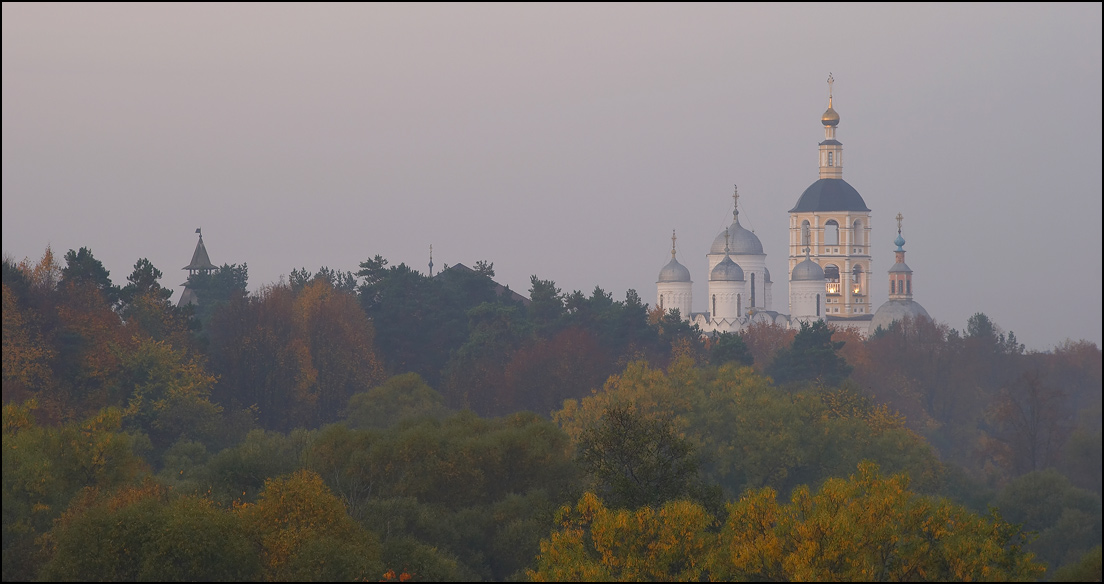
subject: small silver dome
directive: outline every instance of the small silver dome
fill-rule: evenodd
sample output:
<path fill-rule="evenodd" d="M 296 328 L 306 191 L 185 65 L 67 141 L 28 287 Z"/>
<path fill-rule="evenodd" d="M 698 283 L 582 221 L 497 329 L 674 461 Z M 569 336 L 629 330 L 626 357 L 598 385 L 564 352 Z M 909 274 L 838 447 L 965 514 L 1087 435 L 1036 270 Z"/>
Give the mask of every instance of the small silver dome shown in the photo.
<path fill-rule="evenodd" d="M 735 281 L 740 282 L 744 281 L 744 273 L 741 267 L 727 255 L 723 260 L 716 265 L 711 272 L 710 277 L 710 281 Z"/>
<path fill-rule="evenodd" d="M 920 304 L 913 300 L 889 300 L 881 305 L 875 313 L 869 327 L 870 332 L 875 331 L 879 326 L 887 330 L 893 322 L 902 320 L 905 318 L 915 319 L 921 316 L 930 319 L 929 314 Z"/>
<path fill-rule="evenodd" d="M 728 244 L 730 253 L 734 255 L 760 255 L 764 253 L 762 245 L 758 237 L 752 232 L 742 227 L 736 218 L 728 229 Z M 711 247 L 710 254 L 725 254 L 726 233 L 722 231 L 715 239 Z"/>
<path fill-rule="evenodd" d="M 691 278 L 689 270 L 672 257 L 671 261 L 660 271 L 657 283 L 668 282 L 691 282 Z"/>
<path fill-rule="evenodd" d="M 808 257 L 796 265 L 791 272 L 791 281 L 825 281 L 825 273 L 822 267 Z"/>

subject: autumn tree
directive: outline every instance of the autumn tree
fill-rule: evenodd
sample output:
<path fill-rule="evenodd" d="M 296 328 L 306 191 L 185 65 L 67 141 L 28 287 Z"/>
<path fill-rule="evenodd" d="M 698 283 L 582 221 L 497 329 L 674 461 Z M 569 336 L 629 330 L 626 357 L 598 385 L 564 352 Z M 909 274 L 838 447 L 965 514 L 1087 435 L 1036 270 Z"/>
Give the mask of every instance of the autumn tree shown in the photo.
<path fill-rule="evenodd" d="M 670 501 L 658 508 L 646 507 L 627 509 L 608 508 L 598 496 L 588 492 L 573 506 L 565 506 L 557 513 L 555 531 L 541 542 L 536 568 L 526 572 L 530 581 L 701 581 L 709 576 L 707 559 L 710 550 L 716 545 L 714 535 L 709 531 L 714 519 L 702 506 L 688 501 Z"/>
<path fill-rule="evenodd" d="M 610 510 L 592 493 L 585 494 L 575 506 L 561 508 L 554 532 L 542 541 L 536 569 L 527 574 L 534 581 L 639 581 L 643 580 L 730 581 L 936 581 L 1021 580 L 1039 578 L 1044 570 L 1023 547 L 1026 535 L 996 516 L 982 517 L 942 500 L 931 499 L 911 492 L 905 476 L 884 477 L 874 464 L 863 463 L 849 479 L 829 479 L 816 491 L 804 486 L 795 490 L 788 505 L 779 502 L 773 489 L 751 490 L 727 506 L 727 518 L 719 534 L 711 531 L 712 517 L 701 506 L 687 501 L 671 501 L 658 508 Z"/>
<path fill-rule="evenodd" d="M 6 282 L 2 285 L 3 317 L 3 353 L 2 363 L 4 404 L 12 401 L 20 402 L 43 390 L 51 386 L 52 371 L 51 365 L 55 354 L 54 349 L 46 343 L 41 331 L 39 315 L 29 307 L 20 306 L 17 293 L 10 288 Z"/>
<path fill-rule="evenodd" d="M 789 504 L 780 504 L 771 488 L 750 492 L 729 506 L 727 519 L 709 563 L 711 577 L 720 580 L 893 581 L 921 580 L 926 581 L 1014 580 L 1038 578 L 1044 570 L 1023 547 L 1027 537 L 997 516 L 981 517 L 946 501 L 927 498 L 910 491 L 908 479 L 902 475 L 884 477 L 875 464 L 863 463 L 849 479 L 828 479 L 817 491 L 801 486 L 793 492 Z"/>
<path fill-rule="evenodd" d="M 218 402 L 237 409 L 255 406 L 261 423 L 268 428 L 290 429 L 299 426 L 313 427 L 337 418 L 351 395 L 383 380 L 383 369 L 375 352 L 374 328 L 352 295 L 336 290 L 325 280 L 315 280 L 297 294 L 288 286 L 270 286 L 254 297 L 236 299 L 214 315 L 208 328 L 211 339 L 212 369 L 221 379 L 213 392 Z"/>
<path fill-rule="evenodd" d="M 317 474 L 306 470 L 266 481 L 257 503 L 243 506 L 237 512 L 260 545 L 262 571 L 266 580 L 323 581 L 376 579 L 383 572 L 378 538 L 360 526 L 347 515 L 344 506 L 329 490 Z"/>
<path fill-rule="evenodd" d="M 776 353 L 792 345 L 796 331 L 778 324 L 762 322 L 754 322 L 745 329 L 741 336 L 747 346 L 752 358 L 754 366 L 758 372 L 764 373 L 766 369 L 775 359 Z"/>
<path fill-rule="evenodd" d="M 1065 392 L 1048 384 L 1037 372 L 1027 371 L 1014 382 L 1000 391 L 990 413 L 996 422 L 995 437 L 1004 446 L 1005 460 L 1013 472 L 1017 475 L 1054 466 L 1073 425 L 1073 415 L 1067 408 L 1068 401 Z"/>
<path fill-rule="evenodd" d="M 565 399 L 579 399 L 590 394 L 593 389 L 598 388 L 615 369 L 607 350 L 601 345 L 593 332 L 579 327 L 571 326 L 559 331 L 547 338 L 537 337 L 523 344 L 512 356 L 503 371 L 503 391 L 500 396 L 503 404 L 514 410 L 527 410 L 547 414 L 562 407 Z"/>
<path fill-rule="evenodd" d="M 31 401 L 20 405 L 9 403 L 3 407 L 3 574 L 5 580 L 32 580 L 47 556 L 41 545 L 41 537 L 52 528 L 55 521 L 70 505 L 75 496 L 87 487 L 108 491 L 133 482 L 148 471 L 138 453 L 142 448 L 142 439 L 122 431 L 123 416 L 117 408 L 104 410 L 84 420 L 55 427 L 39 425 L 34 419 L 35 403 Z"/>

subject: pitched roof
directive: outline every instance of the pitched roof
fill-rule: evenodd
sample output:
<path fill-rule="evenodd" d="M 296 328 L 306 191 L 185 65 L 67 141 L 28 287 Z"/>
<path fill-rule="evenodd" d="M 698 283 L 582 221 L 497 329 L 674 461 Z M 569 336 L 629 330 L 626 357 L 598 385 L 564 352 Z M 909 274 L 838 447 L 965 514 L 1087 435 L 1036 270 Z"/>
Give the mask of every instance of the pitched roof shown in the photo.
<path fill-rule="evenodd" d="M 190 264 L 181 269 L 190 270 L 212 270 L 218 268 L 210 261 L 201 234 L 192 258 Z"/>

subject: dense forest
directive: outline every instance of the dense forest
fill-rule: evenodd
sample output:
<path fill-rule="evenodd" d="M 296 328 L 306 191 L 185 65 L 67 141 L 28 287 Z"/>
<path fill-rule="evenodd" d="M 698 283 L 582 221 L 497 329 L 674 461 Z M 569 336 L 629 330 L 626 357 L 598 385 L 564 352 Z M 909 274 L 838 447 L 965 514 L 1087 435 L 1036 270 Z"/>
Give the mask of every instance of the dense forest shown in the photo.
<path fill-rule="evenodd" d="M 121 287 L 86 247 L 57 259 L 48 248 L 41 260 L 3 261 L 3 580 L 1101 580 L 1101 348 L 1072 339 L 1046 352 L 1030 351 L 979 311 L 959 330 L 926 319 L 896 323 L 865 338 L 818 323 L 795 330 L 757 324 L 740 335 L 704 336 L 677 315 L 653 310 L 631 289 L 622 301 L 602 290 L 566 292 L 533 275 L 528 303 L 496 286 L 491 262 L 428 276 L 376 256 L 353 271 L 294 269 L 287 280 L 249 294 L 247 265 L 230 265 L 188 278 L 200 304 L 177 307 L 157 268 L 141 258 Z"/>

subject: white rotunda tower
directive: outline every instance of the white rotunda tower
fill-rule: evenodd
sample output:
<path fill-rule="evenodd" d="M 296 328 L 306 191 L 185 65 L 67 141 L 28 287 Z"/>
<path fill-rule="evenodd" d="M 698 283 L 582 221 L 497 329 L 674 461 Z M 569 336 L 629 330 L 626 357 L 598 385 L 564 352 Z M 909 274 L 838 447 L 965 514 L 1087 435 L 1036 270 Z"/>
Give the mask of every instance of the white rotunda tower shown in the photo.
<path fill-rule="evenodd" d="M 675 259 L 676 252 L 675 243 L 677 238 L 673 230 L 672 237 L 671 259 L 659 274 L 657 281 L 657 306 L 665 312 L 670 312 L 677 309 L 683 320 L 689 320 L 691 314 L 692 300 L 692 282 L 689 270 Z"/>

